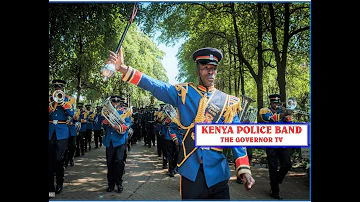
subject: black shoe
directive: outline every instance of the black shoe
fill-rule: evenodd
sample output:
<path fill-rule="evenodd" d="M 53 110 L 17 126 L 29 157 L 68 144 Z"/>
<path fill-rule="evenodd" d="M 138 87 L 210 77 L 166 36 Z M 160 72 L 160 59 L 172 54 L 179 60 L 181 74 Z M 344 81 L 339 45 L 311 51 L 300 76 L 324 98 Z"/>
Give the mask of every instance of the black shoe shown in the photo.
<path fill-rule="evenodd" d="M 110 186 L 109 186 L 106 191 L 108 192 L 112 192 L 114 189 L 114 187 Z"/>
<path fill-rule="evenodd" d="M 274 193 L 273 194 L 272 189 L 270 189 L 270 196 L 275 199 L 282 199 L 282 197 L 278 194 L 280 193 Z"/>
<path fill-rule="evenodd" d="M 163 169 L 167 169 L 167 166 L 165 165 L 163 165 Z"/>
<path fill-rule="evenodd" d="M 117 184 L 117 192 L 120 193 L 123 191 L 123 187 L 120 183 L 118 186 Z"/>
<path fill-rule="evenodd" d="M 174 171 L 173 171 L 169 173 L 170 178 L 171 177 L 174 177 Z"/>
<path fill-rule="evenodd" d="M 70 166 L 74 166 L 74 160 L 72 159 L 70 159 Z"/>
<path fill-rule="evenodd" d="M 98 148 L 98 146 L 95 146 L 95 148 Z"/>
<path fill-rule="evenodd" d="M 275 199 L 282 199 L 282 197 L 278 194 L 270 194 L 271 197 Z"/>
<path fill-rule="evenodd" d="M 65 161 L 64 164 L 65 169 L 68 165 L 70 163 L 68 162 L 70 161 Z"/>
<path fill-rule="evenodd" d="M 158 154 L 158 157 L 161 157 L 161 154 Z"/>
<path fill-rule="evenodd" d="M 84 156 L 84 152 L 80 154 L 82 155 L 80 156 Z"/>
<path fill-rule="evenodd" d="M 62 190 L 63 189 L 63 185 L 56 185 L 55 194 L 59 194 Z"/>

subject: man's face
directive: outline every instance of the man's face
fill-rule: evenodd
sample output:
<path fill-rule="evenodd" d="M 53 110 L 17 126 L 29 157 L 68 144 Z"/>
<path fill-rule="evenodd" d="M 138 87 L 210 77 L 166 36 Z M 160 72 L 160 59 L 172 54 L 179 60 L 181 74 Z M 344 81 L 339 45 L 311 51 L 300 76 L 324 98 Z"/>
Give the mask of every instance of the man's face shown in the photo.
<path fill-rule="evenodd" d="M 281 106 L 281 102 L 270 102 L 271 108 L 275 110 L 276 110 Z"/>
<path fill-rule="evenodd" d="M 115 106 L 113 107 L 117 109 L 119 107 L 120 103 L 121 102 L 113 101 L 112 100 L 112 105 Z"/>
<path fill-rule="evenodd" d="M 206 87 L 210 87 L 214 85 L 215 79 L 217 72 L 216 68 L 218 67 L 212 64 L 199 64 L 197 74 L 199 77 L 199 83 L 205 86 Z"/>
<path fill-rule="evenodd" d="M 59 84 L 54 84 L 53 86 L 54 90 L 62 90 L 63 91 L 64 86 Z"/>

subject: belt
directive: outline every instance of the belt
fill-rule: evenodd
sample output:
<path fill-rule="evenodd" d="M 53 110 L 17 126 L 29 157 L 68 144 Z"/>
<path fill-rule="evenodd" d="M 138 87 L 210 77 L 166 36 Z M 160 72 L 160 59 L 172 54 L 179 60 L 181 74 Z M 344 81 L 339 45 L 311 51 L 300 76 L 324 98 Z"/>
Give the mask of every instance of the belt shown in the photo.
<path fill-rule="evenodd" d="M 54 125 L 59 124 L 66 124 L 66 121 L 58 120 L 49 120 L 49 123 L 53 123 Z"/>

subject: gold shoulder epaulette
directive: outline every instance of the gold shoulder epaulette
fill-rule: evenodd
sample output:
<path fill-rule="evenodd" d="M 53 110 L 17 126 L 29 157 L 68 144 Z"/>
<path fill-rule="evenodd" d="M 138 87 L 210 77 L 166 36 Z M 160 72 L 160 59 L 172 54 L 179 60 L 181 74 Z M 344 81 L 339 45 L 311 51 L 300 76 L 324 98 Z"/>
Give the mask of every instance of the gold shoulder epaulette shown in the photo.
<path fill-rule="evenodd" d="M 175 87 L 177 91 L 180 91 L 180 94 L 178 94 L 182 99 L 182 103 L 185 104 L 186 95 L 188 91 L 188 87 L 189 83 L 183 83 L 179 84 L 175 84 Z"/>
<path fill-rule="evenodd" d="M 269 108 L 261 108 L 259 112 L 260 116 L 261 115 L 268 113 L 268 112 L 271 113 L 271 112 Z"/>
<path fill-rule="evenodd" d="M 225 109 L 224 118 L 225 118 L 224 122 L 229 123 L 231 123 L 232 122 L 234 117 L 237 113 L 241 111 L 242 107 L 241 108 L 241 103 L 240 98 L 237 97 L 232 95 L 228 95 L 228 104 Z"/>

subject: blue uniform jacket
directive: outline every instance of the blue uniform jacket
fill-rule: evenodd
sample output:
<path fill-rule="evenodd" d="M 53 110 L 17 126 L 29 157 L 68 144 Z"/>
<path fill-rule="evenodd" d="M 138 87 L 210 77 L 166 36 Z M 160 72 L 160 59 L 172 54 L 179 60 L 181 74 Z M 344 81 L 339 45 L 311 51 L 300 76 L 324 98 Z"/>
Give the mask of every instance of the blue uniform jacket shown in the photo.
<path fill-rule="evenodd" d="M 164 118 L 167 120 L 164 121 L 164 125 L 162 125 L 163 132 L 162 134 L 164 135 L 164 139 L 167 140 L 172 140 L 172 136 L 171 138 L 169 128 L 171 123 L 172 123 L 170 119 L 168 117 Z"/>
<path fill-rule="evenodd" d="M 270 123 L 275 123 L 273 122 L 282 123 L 292 123 L 292 121 L 291 116 L 286 116 L 282 118 L 280 118 L 280 113 L 281 115 L 282 111 L 281 109 L 277 110 L 274 110 L 268 107 L 264 108 L 261 108 L 259 112 L 259 114 L 263 122 Z"/>
<path fill-rule="evenodd" d="M 80 115 L 78 119 L 79 122 L 81 122 L 81 127 L 79 132 L 86 132 L 87 126 L 87 121 L 88 119 L 87 114 L 85 110 L 81 110 Z"/>
<path fill-rule="evenodd" d="M 129 117 L 126 118 L 125 119 L 125 124 L 127 128 L 125 133 L 123 134 L 121 134 L 112 127 L 111 124 L 103 124 L 104 128 L 106 128 L 105 135 L 103 141 L 103 145 L 107 147 L 110 147 L 110 142 L 112 142 L 114 148 L 120 145 L 125 144 L 125 140 L 126 136 L 129 132 L 131 121 Z M 123 114 L 121 110 L 117 110 L 119 114 Z"/>
<path fill-rule="evenodd" d="M 90 111 L 89 113 L 88 111 L 87 120 L 86 129 L 89 130 L 93 130 L 93 120 L 90 120 L 90 118 L 95 116 L 94 112 Z"/>
<path fill-rule="evenodd" d="M 186 131 L 186 130 L 179 128 L 179 127 L 176 123 L 172 122 L 171 123 L 169 127 L 169 132 L 172 139 L 177 139 L 180 145 L 182 144 L 183 136 L 185 135 Z"/>
<path fill-rule="evenodd" d="M 73 119 L 71 119 L 71 125 L 67 126 L 69 127 L 69 130 L 70 136 L 76 136 L 77 134 L 75 123 L 77 121 Z"/>
<path fill-rule="evenodd" d="M 93 129 L 94 131 L 101 130 L 102 128 L 102 123 L 105 118 L 99 113 L 97 113 L 94 118 L 93 123 Z"/>
<path fill-rule="evenodd" d="M 67 124 L 66 123 L 67 118 L 68 120 L 68 116 L 73 117 L 74 115 L 74 110 L 72 106 L 72 104 L 65 104 L 61 107 L 58 103 L 56 107 L 56 108 L 52 109 L 49 105 L 49 139 L 50 141 L 54 131 L 56 132 L 56 136 L 57 140 L 67 139 L 69 136 L 69 128 Z M 70 101 L 70 99 L 67 95 L 64 99 L 64 103 L 66 103 Z M 49 104 L 52 100 L 52 96 L 50 96 L 49 100 Z"/>
<path fill-rule="evenodd" d="M 190 125 L 195 119 L 200 99 L 206 94 L 209 98 L 217 89 L 206 90 L 206 88 L 202 86 L 195 86 L 191 83 L 188 83 L 173 85 L 155 79 L 133 68 L 129 67 L 128 71 L 122 78 L 123 81 L 129 82 L 149 91 L 159 100 L 172 105 L 178 109 L 181 124 L 186 127 Z M 214 149 L 198 148 L 179 166 L 178 173 L 192 181 L 195 181 L 201 162 L 203 162 L 203 165 L 207 186 L 210 187 L 224 180 L 229 180 L 230 176 L 230 171 L 226 156 L 223 153 L 221 147 L 217 150 Z M 236 166 L 236 172 L 238 176 L 243 173 L 247 173 L 251 174 L 249 162 L 245 147 L 233 147 L 232 150 Z M 230 96 L 229 101 L 229 105 L 234 104 L 239 104 L 240 101 L 238 97 Z M 240 123 L 237 113 L 234 112 L 235 115 L 232 119 L 232 123 Z M 224 121 L 223 113 L 218 122 L 221 123 Z"/>
<path fill-rule="evenodd" d="M 123 117 L 126 123 L 127 128 L 125 134 L 124 132 L 125 138 L 126 139 L 128 139 L 131 126 L 132 126 L 131 117 L 132 116 L 125 116 L 125 118 Z M 128 112 L 129 108 L 124 107 L 122 108 L 121 108 L 119 113 L 120 115 L 124 114 Z"/>

